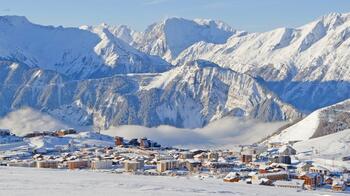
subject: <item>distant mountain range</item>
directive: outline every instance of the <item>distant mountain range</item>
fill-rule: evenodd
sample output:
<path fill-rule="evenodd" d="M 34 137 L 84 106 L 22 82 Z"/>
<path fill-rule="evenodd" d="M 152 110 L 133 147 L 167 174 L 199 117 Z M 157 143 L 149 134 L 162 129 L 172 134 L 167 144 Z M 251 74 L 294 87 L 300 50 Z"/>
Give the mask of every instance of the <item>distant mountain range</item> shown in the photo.
<path fill-rule="evenodd" d="M 19 16 L 0 16 L 0 105 L 0 116 L 4 116 L 14 110 L 24 107 L 31 107 L 51 115 L 63 121 L 79 125 L 92 125 L 105 128 L 112 126 L 131 124 L 149 126 L 167 125 L 190 128 L 202 127 L 213 121 L 228 116 L 259 119 L 264 121 L 295 120 L 315 110 L 350 98 L 350 38 L 350 14 L 331 14 L 298 28 L 281 28 L 263 33 L 250 33 L 236 30 L 222 22 L 210 20 L 189 20 L 181 18 L 171 18 L 151 25 L 143 32 L 137 32 L 125 26 L 112 26 L 105 24 L 97 26 L 83 26 L 79 28 L 68 28 L 36 25 Z"/>

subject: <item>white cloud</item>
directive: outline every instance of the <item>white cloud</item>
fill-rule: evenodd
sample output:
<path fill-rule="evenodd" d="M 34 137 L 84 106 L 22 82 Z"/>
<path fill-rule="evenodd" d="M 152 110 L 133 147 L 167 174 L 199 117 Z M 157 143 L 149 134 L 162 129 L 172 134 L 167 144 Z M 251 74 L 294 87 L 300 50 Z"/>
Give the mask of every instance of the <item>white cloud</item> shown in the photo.
<path fill-rule="evenodd" d="M 285 124 L 285 122 L 266 123 L 255 120 L 245 120 L 237 118 L 225 118 L 211 123 L 205 127 L 193 129 L 178 128 L 166 125 L 150 128 L 142 126 L 132 125 L 127 125 L 116 127 L 112 127 L 107 130 L 101 132 L 113 136 L 122 136 L 128 139 L 135 138 L 144 137 L 144 136 L 166 146 L 178 146 L 196 148 L 225 148 L 234 147 L 240 144 L 250 144 L 258 141 L 274 132 L 278 128 Z M 30 108 L 24 108 L 10 113 L 0 120 L 0 128 L 7 128 L 17 135 L 23 135 L 29 132 L 38 131 L 50 131 L 64 128 L 73 127 L 79 129 L 89 130 L 89 127 L 81 127 L 73 126 L 58 120 L 47 114 L 45 114 Z"/>
<path fill-rule="evenodd" d="M 152 128 L 143 127 L 143 126 L 128 125 L 117 127 L 113 127 L 103 132 L 103 133 L 114 136 L 122 136 L 130 139 L 145 136 L 164 145 L 173 146 L 193 147 L 220 148 L 224 148 L 236 146 L 239 144 L 250 144 L 256 142 L 272 133 L 286 123 L 283 122 L 266 123 L 254 120 L 244 120 L 237 118 L 225 118 L 211 123 L 204 128 L 190 129 L 183 129 L 164 125 Z"/>
<path fill-rule="evenodd" d="M 55 119 L 49 115 L 40 112 L 30 108 L 24 108 L 17 110 L 10 113 L 6 116 L 4 118 L 0 119 L 0 128 L 5 128 L 9 129 L 14 133 L 17 135 L 23 135 L 30 132 L 37 131 L 50 131 L 59 129 L 64 128 L 69 128 L 70 126 L 60 121 Z"/>

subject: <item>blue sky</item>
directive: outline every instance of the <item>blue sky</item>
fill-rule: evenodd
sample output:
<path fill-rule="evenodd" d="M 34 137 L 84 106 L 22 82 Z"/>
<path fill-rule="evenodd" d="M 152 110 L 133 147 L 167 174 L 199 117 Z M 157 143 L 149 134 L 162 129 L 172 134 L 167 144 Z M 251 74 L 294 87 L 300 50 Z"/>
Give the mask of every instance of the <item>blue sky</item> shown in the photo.
<path fill-rule="evenodd" d="M 95 25 L 104 22 L 111 24 L 125 24 L 137 30 L 143 30 L 150 24 L 168 17 L 182 17 L 191 19 L 196 18 L 205 18 L 218 19 L 224 21 L 235 28 L 252 32 L 255 31 L 264 31 L 283 26 L 294 27 L 302 25 L 330 12 L 350 12 L 350 0 L 0 0 L 0 15 L 23 15 L 33 22 L 42 24 L 70 26 L 79 26 L 85 24 Z"/>

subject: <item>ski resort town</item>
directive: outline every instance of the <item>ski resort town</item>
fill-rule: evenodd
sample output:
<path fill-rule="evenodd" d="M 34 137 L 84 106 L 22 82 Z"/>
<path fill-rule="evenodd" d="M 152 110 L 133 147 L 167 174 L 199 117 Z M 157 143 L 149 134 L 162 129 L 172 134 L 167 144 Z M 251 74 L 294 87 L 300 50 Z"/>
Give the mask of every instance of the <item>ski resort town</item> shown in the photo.
<path fill-rule="evenodd" d="M 78 131 L 73 129 L 59 130 L 52 132 L 33 132 L 20 137 L 13 134 L 8 129 L 0 129 L 0 165 L 4 167 L 29 167 L 58 169 L 107 171 L 113 173 L 130 173 L 136 175 L 192 176 L 217 178 L 229 183 L 241 183 L 257 185 L 271 186 L 301 190 L 311 190 L 320 189 L 335 192 L 344 192 L 349 191 L 350 179 L 349 157 L 345 157 L 341 160 L 325 160 L 314 158 L 312 151 L 299 152 L 293 148 L 293 142 L 286 143 L 274 142 L 265 142 L 249 145 L 240 145 L 236 149 L 218 150 L 196 149 L 185 149 L 173 147 L 164 147 L 159 144 L 144 137 L 126 140 L 122 137 L 113 137 L 98 133 Z"/>

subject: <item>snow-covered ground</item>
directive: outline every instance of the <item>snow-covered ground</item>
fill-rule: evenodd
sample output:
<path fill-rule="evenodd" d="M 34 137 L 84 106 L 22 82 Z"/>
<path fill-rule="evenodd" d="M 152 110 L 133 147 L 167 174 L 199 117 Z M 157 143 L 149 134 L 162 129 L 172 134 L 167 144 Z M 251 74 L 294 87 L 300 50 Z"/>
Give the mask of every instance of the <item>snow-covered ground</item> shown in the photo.
<path fill-rule="evenodd" d="M 321 137 L 315 138 L 308 140 L 296 143 L 294 146 L 297 150 L 299 152 L 303 152 L 314 151 L 313 156 L 320 156 L 324 158 L 332 158 L 337 157 L 348 156 L 348 155 L 350 151 L 350 129 L 348 129 L 343 131 L 328 135 Z"/>
<path fill-rule="evenodd" d="M 309 115 L 301 121 L 290 127 L 289 127 L 281 132 L 281 133 L 270 138 L 270 141 L 275 142 L 281 142 L 296 141 L 300 140 L 302 141 L 307 140 L 312 137 L 312 136 L 316 130 L 319 124 L 319 115 L 320 111 L 318 110 Z"/>
<path fill-rule="evenodd" d="M 239 196 L 264 195 L 272 196 L 277 195 L 293 196 L 298 195 L 302 196 L 313 195 L 347 195 L 345 194 L 338 194 L 331 192 L 309 191 L 303 191 L 299 192 L 295 189 L 268 187 L 264 186 L 230 183 L 225 183 L 218 179 L 207 179 L 201 180 L 195 177 L 188 178 L 184 177 L 143 176 L 85 171 L 75 171 L 46 169 L 22 168 L 0 167 L 0 195 L 15 196 L 21 195 L 52 196 L 59 195 L 90 196 L 102 195 L 106 196 L 111 195 L 165 195 L 169 196 L 174 195 L 231 195 Z"/>

